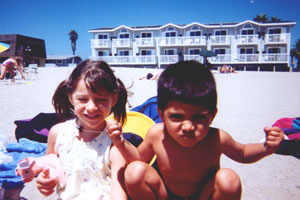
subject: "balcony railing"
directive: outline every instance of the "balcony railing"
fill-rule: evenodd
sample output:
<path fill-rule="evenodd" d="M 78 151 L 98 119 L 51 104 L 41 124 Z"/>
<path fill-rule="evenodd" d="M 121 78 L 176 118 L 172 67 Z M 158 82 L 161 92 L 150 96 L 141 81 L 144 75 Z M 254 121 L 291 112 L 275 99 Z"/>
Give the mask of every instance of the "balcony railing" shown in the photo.
<path fill-rule="evenodd" d="M 179 61 L 179 59 L 178 55 L 162 55 L 158 56 L 158 57 L 160 64 L 170 64 L 175 63 Z"/>
<path fill-rule="evenodd" d="M 268 44 L 272 44 L 276 43 L 274 44 L 281 43 L 287 43 L 289 40 L 289 35 L 284 33 L 280 34 L 266 34 L 265 37 L 265 43 Z"/>
<path fill-rule="evenodd" d="M 237 35 L 237 44 L 239 45 L 244 44 L 242 45 L 247 44 L 258 44 L 258 35 Z"/>
<path fill-rule="evenodd" d="M 130 38 L 123 38 L 121 39 L 113 39 L 113 46 L 118 48 L 123 47 L 130 48 L 132 45 L 131 46 L 132 42 Z"/>
<path fill-rule="evenodd" d="M 237 54 L 237 56 L 235 60 L 240 63 L 258 63 L 259 59 L 259 54 Z"/>
<path fill-rule="evenodd" d="M 156 56 L 98 56 L 96 57 L 91 57 L 92 60 L 101 60 L 106 62 L 111 65 L 122 65 L 120 64 L 129 65 L 133 65 L 137 64 L 142 65 L 148 65 L 146 64 L 152 65 L 157 64 Z"/>
<path fill-rule="evenodd" d="M 288 63 L 289 59 L 289 54 L 285 53 L 281 53 L 277 54 L 220 54 L 216 56 L 207 58 L 213 64 L 246 64 L 251 63 L 256 64 L 261 63 L 265 64 L 282 63 Z M 156 56 L 152 55 L 150 56 L 102 56 L 90 57 L 91 59 L 96 60 L 102 60 L 106 62 L 111 65 L 149 65 L 166 64 L 170 64 L 175 63 L 179 61 L 179 55 L 160 55 Z M 184 55 L 184 60 L 194 60 L 198 61 L 202 63 L 204 62 L 204 57 L 197 55 Z"/>
<path fill-rule="evenodd" d="M 210 36 L 211 44 L 212 45 L 230 45 L 230 36 L 218 36 L 212 35 L 214 36 Z"/>
<path fill-rule="evenodd" d="M 111 40 L 109 39 L 92 39 L 91 42 L 91 47 L 94 48 L 111 48 Z"/>
<path fill-rule="evenodd" d="M 214 57 L 209 58 L 210 62 L 215 63 L 213 64 L 218 63 L 228 63 L 233 62 L 230 60 L 232 60 L 231 56 L 233 55 L 230 54 L 220 54 Z"/>
<path fill-rule="evenodd" d="M 288 62 L 289 60 L 289 55 L 286 53 L 281 53 L 277 54 L 266 54 L 262 55 L 261 60 L 259 60 L 263 63 L 276 63 L 280 62 L 280 63 L 284 62 Z"/>
<path fill-rule="evenodd" d="M 181 37 L 161 37 L 157 38 L 159 47 L 160 46 L 205 46 L 206 44 L 206 36 L 183 36 Z"/>
<path fill-rule="evenodd" d="M 195 60 L 199 62 L 203 63 L 204 59 L 202 56 L 198 55 L 184 55 L 184 60 Z"/>
<path fill-rule="evenodd" d="M 155 45 L 154 38 L 137 38 L 135 39 L 136 43 L 136 46 L 143 47 L 154 47 Z"/>

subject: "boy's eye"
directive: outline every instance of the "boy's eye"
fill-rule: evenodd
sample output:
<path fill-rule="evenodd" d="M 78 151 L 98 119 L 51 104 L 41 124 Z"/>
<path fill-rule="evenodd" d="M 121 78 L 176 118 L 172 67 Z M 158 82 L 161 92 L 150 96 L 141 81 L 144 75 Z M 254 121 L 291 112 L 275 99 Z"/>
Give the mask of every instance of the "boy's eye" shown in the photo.
<path fill-rule="evenodd" d="M 171 113 L 170 118 L 175 121 L 179 121 L 183 119 L 183 115 L 179 114 L 172 114 Z"/>
<path fill-rule="evenodd" d="M 206 115 L 201 114 L 197 114 L 193 117 L 195 121 L 197 121 L 206 119 Z"/>

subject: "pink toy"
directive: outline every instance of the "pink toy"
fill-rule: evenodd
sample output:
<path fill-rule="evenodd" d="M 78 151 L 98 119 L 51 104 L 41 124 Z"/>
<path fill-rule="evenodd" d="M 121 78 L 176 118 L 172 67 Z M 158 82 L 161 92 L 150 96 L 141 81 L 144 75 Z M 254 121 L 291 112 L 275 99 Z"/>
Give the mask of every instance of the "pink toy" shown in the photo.
<path fill-rule="evenodd" d="M 45 156 L 37 158 L 29 157 L 22 160 L 18 162 L 18 167 L 17 165 L 16 172 L 17 176 L 22 176 L 23 183 L 24 182 L 29 182 L 33 180 L 35 176 L 41 172 L 44 168 L 48 168 L 49 170 L 49 178 L 57 178 L 60 187 L 64 187 L 65 185 L 65 178 L 63 168 L 61 163 L 59 159 L 56 155 L 52 154 L 50 154 Z"/>

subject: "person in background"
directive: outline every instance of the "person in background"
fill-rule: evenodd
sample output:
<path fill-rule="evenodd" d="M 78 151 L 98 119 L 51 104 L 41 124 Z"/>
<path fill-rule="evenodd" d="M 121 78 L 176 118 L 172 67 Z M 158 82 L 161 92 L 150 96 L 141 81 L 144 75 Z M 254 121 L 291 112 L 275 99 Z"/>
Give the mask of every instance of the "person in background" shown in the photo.
<path fill-rule="evenodd" d="M 23 73 L 24 68 L 23 67 L 22 61 L 23 61 L 21 57 L 13 57 L 9 58 L 2 63 L 1 70 L 0 80 L 4 79 L 6 72 L 10 73 L 11 75 L 12 82 L 15 82 L 16 70 L 18 70 L 24 80 L 26 80 L 26 79 Z"/>

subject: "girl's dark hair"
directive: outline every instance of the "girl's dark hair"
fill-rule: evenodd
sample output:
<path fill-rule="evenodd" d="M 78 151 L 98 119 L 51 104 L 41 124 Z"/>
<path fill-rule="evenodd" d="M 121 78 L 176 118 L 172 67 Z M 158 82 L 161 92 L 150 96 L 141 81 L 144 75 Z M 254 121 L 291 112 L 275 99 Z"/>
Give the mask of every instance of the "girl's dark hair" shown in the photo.
<path fill-rule="evenodd" d="M 124 85 L 120 79 L 116 78 L 113 71 L 107 63 L 103 61 L 99 61 L 85 60 L 76 66 L 76 67 L 72 72 L 68 79 L 65 80 L 60 83 L 55 92 L 52 99 L 52 102 L 60 120 L 63 121 L 74 118 L 75 117 L 74 110 L 73 106 L 69 100 L 69 96 L 73 93 L 76 88 L 78 82 L 82 77 L 88 89 L 95 93 L 96 93 L 99 88 L 104 89 L 110 93 L 117 93 L 118 97 L 117 101 L 115 105 L 111 111 L 114 115 L 115 120 L 119 122 L 123 125 L 126 120 L 126 111 L 127 95 L 127 91 Z"/>
<path fill-rule="evenodd" d="M 158 104 L 158 108 L 163 111 L 167 105 L 170 100 L 175 100 L 180 101 L 186 103 L 204 106 L 212 113 L 214 113 L 217 105 L 217 96 L 215 80 L 210 70 L 202 64 L 198 62 L 194 61 L 181 61 L 174 64 L 169 65 L 161 74 L 158 81 L 157 94 Z"/>

